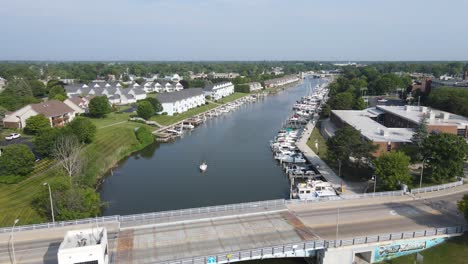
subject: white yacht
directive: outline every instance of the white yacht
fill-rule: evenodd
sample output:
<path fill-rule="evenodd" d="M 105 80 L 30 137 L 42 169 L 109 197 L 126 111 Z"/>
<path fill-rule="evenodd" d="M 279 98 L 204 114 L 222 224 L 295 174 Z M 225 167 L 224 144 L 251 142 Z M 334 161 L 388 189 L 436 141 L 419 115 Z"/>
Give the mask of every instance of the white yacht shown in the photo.
<path fill-rule="evenodd" d="M 202 162 L 202 163 L 199 167 L 199 168 L 201 172 L 205 172 L 206 171 L 208 166 L 207 166 L 206 162 Z"/>
<path fill-rule="evenodd" d="M 301 200 L 312 200 L 323 197 L 337 196 L 336 191 L 330 183 L 319 180 L 309 180 L 305 183 L 299 183 L 296 185 L 296 189 L 292 196 Z"/>

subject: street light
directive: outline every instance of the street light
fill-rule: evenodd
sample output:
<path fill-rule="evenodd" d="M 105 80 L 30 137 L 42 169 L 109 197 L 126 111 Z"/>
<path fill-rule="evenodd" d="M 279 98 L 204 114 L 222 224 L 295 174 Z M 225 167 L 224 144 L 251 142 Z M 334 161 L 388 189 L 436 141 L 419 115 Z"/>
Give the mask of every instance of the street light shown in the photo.
<path fill-rule="evenodd" d="M 315 139 L 315 147 L 317 150 L 317 155 L 319 155 L 319 148 L 318 139 Z"/>
<path fill-rule="evenodd" d="M 49 194 L 51 208 L 52 220 L 55 226 L 54 212 L 53 205 L 51 190 L 51 189 L 50 185 L 46 182 L 42 184 L 45 186 L 48 186 Z"/>
<path fill-rule="evenodd" d="M 420 183 L 419 188 L 422 188 L 422 184 L 423 172 L 425 163 L 427 159 L 427 157 L 423 159 L 422 164 L 420 175 Z"/>
<path fill-rule="evenodd" d="M 374 191 L 373 191 L 375 195 L 376 189 L 376 183 L 377 179 L 376 181 L 377 177 L 376 175 L 373 175 L 371 179 L 372 182 L 373 180 L 374 184 Z"/>
<path fill-rule="evenodd" d="M 14 245 L 14 239 L 13 235 L 14 229 L 16 225 L 19 221 L 19 219 L 15 219 L 14 222 L 14 224 L 11 230 L 10 237 L 11 244 L 12 248 L 12 255 L 13 259 L 12 263 L 15 264 L 16 264 L 16 259 Z"/>

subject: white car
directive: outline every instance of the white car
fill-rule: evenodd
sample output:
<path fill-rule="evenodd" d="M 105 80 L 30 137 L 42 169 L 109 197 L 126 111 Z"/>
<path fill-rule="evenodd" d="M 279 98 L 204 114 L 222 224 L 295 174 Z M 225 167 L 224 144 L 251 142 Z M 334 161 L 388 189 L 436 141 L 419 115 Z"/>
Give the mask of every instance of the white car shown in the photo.
<path fill-rule="evenodd" d="M 11 140 L 16 139 L 21 137 L 21 135 L 17 133 L 13 133 L 5 137 L 6 140 Z"/>

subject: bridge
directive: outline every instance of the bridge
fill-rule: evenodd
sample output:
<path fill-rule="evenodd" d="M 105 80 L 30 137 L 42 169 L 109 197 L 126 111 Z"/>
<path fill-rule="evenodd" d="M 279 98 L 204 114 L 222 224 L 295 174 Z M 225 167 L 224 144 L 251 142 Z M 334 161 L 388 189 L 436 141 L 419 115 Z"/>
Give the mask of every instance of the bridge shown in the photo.
<path fill-rule="evenodd" d="M 457 235 L 467 230 L 463 217 L 457 213 L 456 203 L 468 189 L 465 184 L 444 190 L 417 194 L 395 194 L 372 197 L 363 196 L 352 199 L 312 202 L 303 202 L 295 200 L 276 200 L 152 213 L 124 216 L 109 216 L 90 219 L 17 227 L 14 231 L 15 250 L 17 263 L 57 263 L 57 251 L 66 231 L 101 226 L 105 226 L 108 231 L 110 259 L 112 263 L 224 263 L 255 259 L 282 257 L 312 257 L 319 263 L 350 263 L 360 249 L 364 258 L 369 257 L 375 247 L 398 241 L 425 239 L 432 240 Z M 10 263 L 11 256 L 10 248 L 8 244 L 11 228 L 0 229 L 0 263 Z"/>

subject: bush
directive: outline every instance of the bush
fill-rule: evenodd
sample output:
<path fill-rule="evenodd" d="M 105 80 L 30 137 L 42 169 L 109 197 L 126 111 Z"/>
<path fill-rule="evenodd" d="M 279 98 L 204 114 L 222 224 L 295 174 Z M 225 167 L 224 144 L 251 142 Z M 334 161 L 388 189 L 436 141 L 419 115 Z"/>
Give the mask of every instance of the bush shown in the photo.
<path fill-rule="evenodd" d="M 26 125 L 24 129 L 25 134 L 35 135 L 39 134 L 42 130 L 49 129 L 51 126 L 49 119 L 42 114 L 37 115 L 29 117 L 26 121 Z"/>
<path fill-rule="evenodd" d="M 95 136 L 96 132 L 96 127 L 88 118 L 82 117 L 76 117 L 73 121 L 68 124 L 68 127 L 73 134 L 76 135 L 80 142 L 85 143 L 91 143 L 93 140 Z"/>
<path fill-rule="evenodd" d="M 154 142 L 154 137 L 151 132 L 148 128 L 143 126 L 144 127 L 139 127 L 135 132 L 137 140 L 139 141 L 141 145 L 148 145 Z"/>
<path fill-rule="evenodd" d="M 152 116 L 154 115 L 155 111 L 155 110 L 151 103 L 147 101 L 142 101 L 138 103 L 138 105 L 137 112 L 138 116 L 147 120 Z"/>
<path fill-rule="evenodd" d="M 94 117 L 99 117 L 97 118 L 103 117 L 107 114 L 111 112 L 111 107 L 106 96 L 98 96 L 91 99 L 89 105 L 89 114 Z"/>
<path fill-rule="evenodd" d="M 23 144 L 17 144 L 4 147 L 2 155 L 0 157 L 0 176 L 8 176 L 15 175 L 24 176 L 28 174 L 33 171 L 35 163 L 35 157 L 29 147 Z"/>
<path fill-rule="evenodd" d="M 48 128 L 50 129 L 42 130 L 40 134 L 36 136 L 33 142 L 34 147 L 35 151 L 41 155 L 41 156 L 46 157 L 51 156 L 55 140 L 61 135 L 66 133 L 65 129 L 63 128 Z"/>
<path fill-rule="evenodd" d="M 168 115 L 168 113 L 166 112 L 164 112 L 160 115 Z"/>

